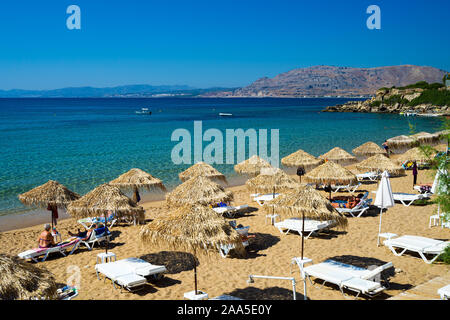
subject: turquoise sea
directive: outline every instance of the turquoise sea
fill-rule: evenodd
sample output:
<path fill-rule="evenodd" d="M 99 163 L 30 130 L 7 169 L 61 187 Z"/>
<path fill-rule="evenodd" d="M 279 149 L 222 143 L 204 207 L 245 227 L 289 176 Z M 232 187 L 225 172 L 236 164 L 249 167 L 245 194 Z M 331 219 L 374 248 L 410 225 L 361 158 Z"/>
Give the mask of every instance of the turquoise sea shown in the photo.
<path fill-rule="evenodd" d="M 279 129 L 280 159 L 300 148 L 316 156 L 324 153 L 336 145 L 348 151 L 370 140 L 380 144 L 389 137 L 409 133 L 409 122 L 415 125 L 417 131 L 435 132 L 440 129 L 441 121 L 437 118 L 406 117 L 388 114 L 320 113 L 324 107 L 346 102 L 350 99 L 319 98 L 293 99 L 265 99 L 167 98 L 139 99 L 0 99 L 0 215 L 15 214 L 29 210 L 18 201 L 17 195 L 52 179 L 58 181 L 79 194 L 84 194 L 98 185 L 107 182 L 134 167 L 140 168 L 161 179 L 170 189 L 179 184 L 178 174 L 189 165 L 174 165 L 171 160 L 171 150 L 178 142 L 171 142 L 171 133 L 179 127 L 193 132 L 194 120 L 203 120 L 203 129 L 216 128 L 222 131 L 225 137 L 225 129 Z M 213 165 L 226 175 L 231 184 L 239 180 L 231 165 Z M 136 114 L 143 107 L 147 107 L 153 112 L 152 116 Z M 219 112 L 232 113 L 233 117 L 219 117 Z"/>

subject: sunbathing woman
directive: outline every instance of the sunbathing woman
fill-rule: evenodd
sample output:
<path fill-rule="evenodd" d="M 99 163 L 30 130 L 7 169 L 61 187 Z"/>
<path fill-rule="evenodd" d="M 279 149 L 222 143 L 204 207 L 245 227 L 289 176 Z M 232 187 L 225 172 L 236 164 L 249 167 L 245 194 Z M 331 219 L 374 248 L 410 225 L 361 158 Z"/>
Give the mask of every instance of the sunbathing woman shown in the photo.
<path fill-rule="evenodd" d="M 44 226 L 44 230 L 40 235 L 38 239 L 38 244 L 39 248 L 49 248 L 55 246 L 56 244 L 52 235 L 50 232 L 51 227 L 50 224 L 45 224 Z"/>

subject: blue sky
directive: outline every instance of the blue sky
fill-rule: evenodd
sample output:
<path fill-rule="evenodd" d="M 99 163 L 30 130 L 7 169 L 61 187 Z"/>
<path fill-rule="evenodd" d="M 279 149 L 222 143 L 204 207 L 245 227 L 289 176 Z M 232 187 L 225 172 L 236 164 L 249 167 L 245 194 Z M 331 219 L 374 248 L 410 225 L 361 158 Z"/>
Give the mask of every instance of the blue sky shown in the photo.
<path fill-rule="evenodd" d="M 365 0 L 295 1 L 281 0 L 273 1 L 235 0 L 183 1 L 167 0 L 161 1 L 141 0 L 114 1 L 110 0 L 22 0 L 0 2 L 0 89 L 47 89 L 71 86 L 111 86 L 129 84 L 185 84 L 197 87 L 228 86 L 244 86 L 263 76 L 271 77 L 294 68 L 322 65 L 362 67 L 409 64 L 432 66 L 450 71 L 450 27 L 448 23 L 450 0 L 421 1 L 391 0 L 387 1 Z M 66 26 L 66 7 L 76 3 L 81 9 L 81 30 L 68 30 Z M 381 30 L 368 30 L 366 8 L 374 3 L 381 8 Z"/>

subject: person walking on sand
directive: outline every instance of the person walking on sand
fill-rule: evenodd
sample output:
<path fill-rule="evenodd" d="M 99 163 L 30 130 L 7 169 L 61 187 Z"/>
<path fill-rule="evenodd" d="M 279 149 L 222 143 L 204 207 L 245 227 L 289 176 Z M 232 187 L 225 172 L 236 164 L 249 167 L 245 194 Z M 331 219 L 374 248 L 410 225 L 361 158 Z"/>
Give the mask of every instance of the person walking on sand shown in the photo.
<path fill-rule="evenodd" d="M 415 160 L 413 163 L 412 169 L 413 179 L 413 189 L 414 187 L 417 183 L 417 181 L 418 169 L 417 164 Z"/>

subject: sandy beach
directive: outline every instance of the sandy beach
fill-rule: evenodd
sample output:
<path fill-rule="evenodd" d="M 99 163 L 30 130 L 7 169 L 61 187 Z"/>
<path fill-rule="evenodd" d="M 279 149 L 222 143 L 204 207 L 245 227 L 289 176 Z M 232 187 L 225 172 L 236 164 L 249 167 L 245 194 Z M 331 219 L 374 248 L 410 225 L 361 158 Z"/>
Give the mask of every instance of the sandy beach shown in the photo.
<path fill-rule="evenodd" d="M 290 260 L 300 254 L 301 237 L 296 233 L 282 234 L 273 226 L 265 221 L 265 211 L 255 202 L 251 201 L 249 193 L 243 185 L 228 188 L 234 193 L 234 205 L 249 204 L 253 211 L 236 218 L 238 224 L 250 227 L 250 234 L 256 235 L 249 245 L 247 258 L 223 258 L 218 254 L 213 259 L 199 258 L 198 275 L 199 288 L 213 297 L 223 294 L 233 295 L 245 299 L 292 299 L 292 290 L 291 283 L 287 281 L 258 279 L 252 284 L 245 282 L 250 274 L 281 276 L 291 276 Z M 98 280 L 94 269 L 97 254 L 105 249 L 97 246 L 92 252 L 82 246 L 68 257 L 56 255 L 36 265 L 49 269 L 55 276 L 58 284 L 68 283 L 74 265 L 81 271 L 81 285 L 77 299 L 146 299 L 152 300 L 169 299 L 183 299 L 183 293 L 193 290 L 194 282 L 191 257 L 188 253 L 163 252 L 141 244 L 138 238 L 139 226 L 121 224 L 111 229 L 113 235 L 109 250 L 116 254 L 118 259 L 130 257 L 139 257 L 155 264 L 164 264 L 169 271 L 163 279 L 147 285 L 146 289 L 133 293 L 114 289 L 110 281 Z M 377 236 L 379 220 L 379 209 L 374 208 L 359 218 L 348 217 L 348 230 L 333 230 L 308 239 L 305 243 L 305 256 L 311 258 L 316 263 L 332 258 L 344 262 L 365 267 L 381 264 L 392 261 L 396 271 L 390 270 L 390 288 L 374 299 L 385 299 L 428 281 L 434 277 L 445 274 L 449 270 L 449 266 L 439 263 L 427 264 L 417 255 L 394 256 L 388 248 L 382 245 L 377 248 Z M 440 227 L 428 227 L 429 217 L 437 211 L 434 204 L 405 206 L 397 204 L 383 215 L 382 232 L 391 232 L 401 235 L 416 235 L 445 240 L 449 239 L 449 231 Z M 1 253 L 14 255 L 36 246 L 36 240 L 42 229 L 42 225 L 3 232 Z M 308 283 L 308 298 L 315 300 L 330 299 L 334 300 L 345 299 L 337 287 L 331 285 L 320 288 L 318 284 L 313 287 Z M 161 217 L 168 212 L 164 201 L 143 202 L 147 221 Z M 392 191 L 413 193 L 411 171 L 407 171 L 407 176 L 391 178 Z M 64 239 L 68 237 L 68 231 L 75 231 L 82 226 L 72 219 L 59 220 L 58 229 Z M 303 289 L 298 267 L 294 266 L 292 275 L 297 279 L 297 298 L 303 298 Z M 429 183 L 433 181 L 432 172 L 422 169 L 419 174 L 418 183 Z M 377 183 L 368 183 L 362 185 L 357 192 L 376 190 Z M 374 198 L 374 194 L 370 193 L 370 198 Z"/>

